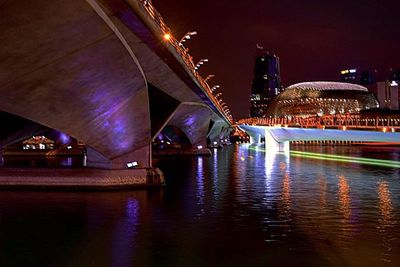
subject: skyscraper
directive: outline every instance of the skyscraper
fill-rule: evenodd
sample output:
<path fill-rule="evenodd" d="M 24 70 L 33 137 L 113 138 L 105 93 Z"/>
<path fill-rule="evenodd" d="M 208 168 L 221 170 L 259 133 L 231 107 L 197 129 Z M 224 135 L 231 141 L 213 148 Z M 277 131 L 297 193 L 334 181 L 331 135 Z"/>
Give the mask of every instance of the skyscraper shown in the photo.
<path fill-rule="evenodd" d="M 340 71 L 340 80 L 341 82 L 354 83 L 358 83 L 358 80 L 357 69 L 353 69 L 355 68 L 351 69 L 347 69 Z"/>
<path fill-rule="evenodd" d="M 264 48 L 257 45 L 257 50 L 255 60 L 254 72 L 254 76 L 252 84 L 252 90 L 250 98 L 251 105 L 250 114 L 251 117 L 261 117 L 265 116 L 265 112 L 267 108 L 273 97 L 277 96 L 281 89 L 280 69 L 279 64 L 279 57 L 265 50 Z"/>
<path fill-rule="evenodd" d="M 365 71 L 361 72 L 360 76 L 360 80 L 359 84 L 364 86 L 368 86 L 372 85 L 376 83 L 376 77 L 377 71 L 375 70 L 373 71 Z"/>

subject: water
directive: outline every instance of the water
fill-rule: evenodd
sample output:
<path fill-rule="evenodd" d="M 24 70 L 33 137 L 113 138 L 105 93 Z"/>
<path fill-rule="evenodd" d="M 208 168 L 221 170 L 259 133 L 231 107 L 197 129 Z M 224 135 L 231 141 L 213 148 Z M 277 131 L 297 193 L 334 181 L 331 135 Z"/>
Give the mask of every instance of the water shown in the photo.
<path fill-rule="evenodd" d="M 177 159 L 165 158 L 160 161 L 160 168 L 165 172 L 168 185 L 163 190 L 103 192 L 0 192 L 0 266 L 7 266 L 252 266 L 400 266 L 400 169 L 289 156 L 283 154 L 273 155 L 265 154 L 262 150 L 240 145 L 213 151 L 212 157 L 188 157 Z M 395 160 L 399 161 L 400 148 L 364 147 L 328 147 L 296 147 L 292 149 Z"/>

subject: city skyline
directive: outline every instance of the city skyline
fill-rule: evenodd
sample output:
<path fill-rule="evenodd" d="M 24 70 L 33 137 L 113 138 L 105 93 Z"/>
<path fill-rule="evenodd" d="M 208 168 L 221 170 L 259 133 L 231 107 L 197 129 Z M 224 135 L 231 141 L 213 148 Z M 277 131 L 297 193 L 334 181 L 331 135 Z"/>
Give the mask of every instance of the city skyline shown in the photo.
<path fill-rule="evenodd" d="M 255 0 L 251 1 L 113 0 L 39 1 L 16 0 L 2 2 L 0 10 L 0 59 L 0 184 L 1 244 L 0 261 L 3 266 L 361 266 L 400 266 L 400 97 L 399 93 L 400 75 L 398 44 L 398 4 L 379 6 L 373 3 L 303 1 L 299 2 Z M 375 69 L 383 70 L 394 67 L 389 80 L 379 82 Z"/>
<path fill-rule="evenodd" d="M 362 70 L 378 70 L 378 80 L 384 78 L 391 68 L 400 68 L 400 54 L 396 53 L 400 39 L 400 22 L 396 14 L 400 7 L 400 3 L 393 1 L 387 1 L 383 4 L 372 1 L 357 3 L 345 1 L 324 2 L 314 1 L 301 2 L 284 1 L 269 3 L 255 0 L 251 5 L 245 1 L 205 1 L 161 0 L 152 2 L 163 16 L 175 37 L 179 38 L 189 31 L 197 31 L 199 34 L 185 44 L 195 59 L 208 58 L 209 62 L 199 71 L 205 77 L 209 74 L 216 75 L 209 83 L 221 84 L 220 90 L 233 113 L 235 119 L 248 116 L 249 102 L 242 100 L 250 95 L 253 70 L 253 63 L 257 43 L 280 57 L 282 83 L 285 87 L 298 82 L 311 81 L 340 81 L 340 70 L 351 68 Z"/>

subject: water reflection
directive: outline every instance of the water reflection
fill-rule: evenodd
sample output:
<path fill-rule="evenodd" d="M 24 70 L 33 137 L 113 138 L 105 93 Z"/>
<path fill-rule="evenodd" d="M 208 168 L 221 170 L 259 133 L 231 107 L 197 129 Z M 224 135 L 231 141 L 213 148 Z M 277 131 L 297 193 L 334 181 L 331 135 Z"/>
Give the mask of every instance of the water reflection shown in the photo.
<path fill-rule="evenodd" d="M 291 200 L 290 177 L 288 172 L 285 172 L 282 181 L 282 186 L 281 205 L 282 205 L 281 212 L 281 216 L 283 221 L 287 223 L 287 222 L 291 221 Z"/>
<path fill-rule="evenodd" d="M 265 182 L 266 192 L 270 192 L 271 190 L 273 177 L 272 173 L 273 173 L 274 164 L 276 156 L 276 153 L 265 153 L 264 167 L 265 173 Z"/>
<path fill-rule="evenodd" d="M 318 174 L 318 179 L 320 195 L 319 200 L 320 207 L 323 208 L 326 206 L 327 202 L 327 181 L 325 176 L 320 174 L 319 176 Z"/>
<path fill-rule="evenodd" d="M 400 266 L 400 235 L 399 218 L 400 174 L 398 169 L 384 168 L 290 157 L 282 154 L 267 154 L 264 150 L 246 146 L 232 146 L 219 149 L 210 157 L 161 158 L 160 169 L 166 174 L 167 186 L 161 190 L 104 192 L 86 193 L 1 192 L 0 197 L 0 261 L 5 266 L 32 266 L 26 259 L 32 259 L 41 266 L 205 266 L 277 266 Z M 377 154 L 381 159 L 389 154 Z M 335 153 L 334 148 L 329 148 L 330 153 Z"/>
<path fill-rule="evenodd" d="M 379 180 L 378 185 L 379 206 L 381 216 L 380 219 L 381 228 L 385 228 L 391 224 L 392 220 L 392 208 L 393 210 L 392 203 L 390 193 L 388 186 L 388 183 L 385 181 L 380 181 Z"/>
<path fill-rule="evenodd" d="M 203 208 L 204 202 L 204 198 L 205 194 L 204 187 L 204 168 L 203 157 L 197 157 L 196 179 L 196 193 L 197 205 L 199 206 L 200 210 L 200 211 L 197 215 L 198 218 L 201 217 L 204 212 L 204 206 Z"/>
<path fill-rule="evenodd" d="M 67 157 L 63 159 L 62 160 L 60 164 L 62 166 L 72 166 L 73 160 L 72 162 L 72 157 Z"/>
<path fill-rule="evenodd" d="M 350 187 L 345 176 L 343 175 L 339 175 L 338 180 L 338 185 L 339 205 L 339 209 L 341 213 L 343 216 L 344 222 L 348 222 L 350 220 L 351 214 L 351 204 L 350 191 Z"/>
<path fill-rule="evenodd" d="M 219 179 L 218 160 L 218 150 L 215 148 L 213 152 L 213 194 L 214 200 L 217 200 L 219 197 Z"/>
<path fill-rule="evenodd" d="M 388 183 L 385 181 L 379 181 L 377 191 L 378 191 L 380 216 L 378 222 L 378 228 L 381 235 L 382 256 L 382 260 L 386 262 L 391 262 L 392 243 L 395 239 L 391 233 L 391 229 L 395 224 L 393 216 L 393 207 L 390 193 Z"/>
<path fill-rule="evenodd" d="M 341 234 L 338 236 L 339 240 L 344 247 L 344 248 L 349 249 L 350 244 L 352 237 L 352 230 L 353 226 L 351 222 L 352 211 L 351 208 L 351 204 L 350 187 L 346 177 L 343 175 L 338 175 L 338 187 L 339 207 L 339 211 L 341 215 L 342 219 L 340 220 L 339 229 L 341 230 Z"/>
<path fill-rule="evenodd" d="M 126 203 L 125 210 L 125 216 L 121 220 L 117 222 L 114 228 L 113 234 L 112 247 L 112 266 L 118 267 L 121 266 L 129 266 L 133 259 L 133 255 L 135 244 L 135 236 L 137 235 L 140 210 L 139 209 L 139 204 L 138 200 L 132 198 L 128 198 Z"/>

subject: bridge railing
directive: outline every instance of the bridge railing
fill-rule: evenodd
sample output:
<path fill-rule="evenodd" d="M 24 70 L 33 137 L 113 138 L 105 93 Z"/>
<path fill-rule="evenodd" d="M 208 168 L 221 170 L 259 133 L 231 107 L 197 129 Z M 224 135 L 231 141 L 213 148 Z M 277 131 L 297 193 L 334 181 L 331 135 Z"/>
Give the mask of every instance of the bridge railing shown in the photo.
<path fill-rule="evenodd" d="M 185 49 L 180 45 L 178 40 L 172 36 L 171 31 L 164 21 L 161 15 L 148 0 L 139 0 L 139 1 L 144 9 L 152 18 L 160 28 L 164 34 L 169 34 L 169 38 L 168 41 L 180 56 L 182 60 L 190 71 L 209 98 L 218 109 L 225 117 L 228 121 L 233 122 L 232 116 L 225 113 L 220 101 L 213 95 L 211 89 L 208 84 L 204 81 L 203 77 L 196 71 L 194 62 L 193 61 L 193 57 L 189 54 L 187 49 Z"/>
<path fill-rule="evenodd" d="M 389 131 L 394 132 L 400 130 L 400 118 L 396 117 L 368 117 L 357 114 L 349 114 L 345 115 L 336 115 L 314 116 L 303 117 L 301 116 L 296 116 L 272 118 L 248 118 L 239 120 L 236 124 L 244 124 L 277 127 L 275 126 L 288 127 L 313 128 L 333 128 L 345 130 L 349 129 L 368 130 Z"/>

